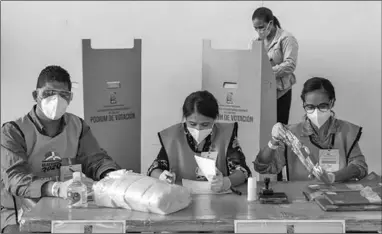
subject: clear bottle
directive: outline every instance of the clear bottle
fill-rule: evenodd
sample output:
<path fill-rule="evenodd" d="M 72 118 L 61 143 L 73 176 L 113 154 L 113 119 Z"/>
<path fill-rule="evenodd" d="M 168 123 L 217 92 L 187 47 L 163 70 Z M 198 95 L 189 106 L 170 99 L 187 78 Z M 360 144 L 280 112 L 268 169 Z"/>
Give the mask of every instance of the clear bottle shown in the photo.
<path fill-rule="evenodd" d="M 248 188 L 247 195 L 247 200 L 250 201 L 254 201 L 258 199 L 257 196 L 257 180 L 255 175 L 252 176 L 254 177 L 249 177 L 247 181 L 247 190 Z"/>
<path fill-rule="evenodd" d="M 86 207 L 88 206 L 87 195 L 87 188 L 85 184 L 81 182 L 81 172 L 74 172 L 73 175 L 73 182 L 68 186 L 67 191 L 68 207 L 71 208 L 77 208 Z"/>

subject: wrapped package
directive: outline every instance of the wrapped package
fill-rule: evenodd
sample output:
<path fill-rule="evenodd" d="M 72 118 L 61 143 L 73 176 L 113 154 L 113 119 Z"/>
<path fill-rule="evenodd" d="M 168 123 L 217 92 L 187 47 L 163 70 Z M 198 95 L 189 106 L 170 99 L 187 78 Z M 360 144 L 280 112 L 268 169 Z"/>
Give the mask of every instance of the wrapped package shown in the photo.
<path fill-rule="evenodd" d="M 124 170 L 121 170 L 109 173 L 107 177 L 94 184 L 93 188 L 94 192 L 94 200 L 97 205 L 100 206 L 116 208 L 122 208 L 144 212 L 148 212 L 165 215 L 181 210 L 189 206 L 192 200 L 190 192 L 184 187 L 173 184 L 168 184 L 167 182 L 140 174 Z"/>
<path fill-rule="evenodd" d="M 287 128 L 283 125 L 283 129 L 286 137 L 281 139 L 283 143 L 291 147 L 292 151 L 297 155 L 301 162 L 305 167 L 311 175 L 314 174 L 321 174 L 320 178 L 317 178 L 321 180 L 326 184 L 330 184 L 330 180 L 328 175 L 326 171 L 321 168 L 322 167 L 317 164 L 315 165 L 312 161 L 310 157 L 310 152 L 309 148 L 302 144 L 298 138 Z M 315 170 L 318 173 L 314 173 Z"/>

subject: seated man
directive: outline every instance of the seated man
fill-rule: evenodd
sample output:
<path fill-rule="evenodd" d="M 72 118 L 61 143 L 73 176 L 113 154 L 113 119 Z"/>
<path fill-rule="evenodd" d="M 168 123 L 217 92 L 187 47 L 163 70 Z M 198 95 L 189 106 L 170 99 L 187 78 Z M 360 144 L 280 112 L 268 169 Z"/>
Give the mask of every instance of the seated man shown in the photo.
<path fill-rule="evenodd" d="M 330 81 L 324 78 L 314 77 L 305 82 L 301 95 L 302 104 L 306 113 L 303 121 L 286 127 L 299 139 L 301 143 L 307 147 L 310 152 L 310 157 L 314 165 L 318 164 L 327 171 L 330 179 L 329 183 L 342 182 L 354 179 L 363 179 L 368 173 L 368 166 L 362 153 L 358 142 L 362 133 L 362 128 L 344 120 L 337 119 L 332 109 L 334 106 L 336 99 L 334 87 Z M 301 162 L 296 154 L 292 151 L 291 147 L 282 142 L 287 137 L 282 124 L 276 123 L 272 130 L 272 138 L 266 146 L 260 150 L 254 163 L 254 169 L 261 174 L 277 174 L 281 172 L 284 166 L 286 166 L 287 172 L 287 177 L 289 181 L 297 181 L 308 180 L 308 171 Z M 317 179 L 324 180 L 323 172 L 315 175 Z"/>
<path fill-rule="evenodd" d="M 3 233 L 13 233 L 19 231 L 17 223 L 25 209 L 29 209 L 35 205 L 39 198 L 48 196 L 66 198 L 66 188 L 72 181 L 58 182 L 61 164 L 65 159 L 82 165 L 82 172 L 88 177 L 94 180 L 100 180 L 109 172 L 119 169 L 118 165 L 100 147 L 89 127 L 81 118 L 66 112 L 67 107 L 72 99 L 71 84 L 70 76 L 67 71 L 58 66 L 48 66 L 40 73 L 37 83 L 37 88 L 32 94 L 36 104 L 28 114 L 16 120 L 3 124 L 1 132 L 1 229 Z"/>

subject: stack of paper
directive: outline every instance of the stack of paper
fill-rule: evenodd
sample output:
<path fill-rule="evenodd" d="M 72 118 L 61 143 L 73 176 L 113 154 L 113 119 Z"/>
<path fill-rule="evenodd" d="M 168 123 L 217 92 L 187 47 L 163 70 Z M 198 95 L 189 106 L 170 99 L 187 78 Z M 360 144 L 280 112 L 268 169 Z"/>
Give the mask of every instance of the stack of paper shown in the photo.
<path fill-rule="evenodd" d="M 182 183 L 184 187 L 188 188 L 191 193 L 194 194 L 223 194 L 232 193 L 232 192 L 229 188 L 229 190 L 217 193 L 211 190 L 210 187 L 210 183 L 209 181 L 212 181 L 212 177 L 216 175 L 216 163 L 214 159 L 212 159 L 195 155 L 195 159 L 199 168 L 207 179 L 208 181 L 196 181 L 192 180 L 182 179 Z"/>
<path fill-rule="evenodd" d="M 207 181 L 196 181 L 192 180 L 182 179 L 182 185 L 188 189 L 193 194 L 225 194 L 232 193 L 232 192 L 229 188 L 229 190 L 217 193 L 212 191 L 210 188 L 210 183 Z"/>
<path fill-rule="evenodd" d="M 381 176 L 376 174 L 375 172 L 372 172 L 360 181 L 356 181 L 344 183 L 337 183 L 329 186 L 324 184 L 312 184 L 303 189 L 303 193 L 307 198 L 309 200 L 315 200 L 318 205 L 325 211 L 345 211 L 382 210 L 382 185 Z"/>

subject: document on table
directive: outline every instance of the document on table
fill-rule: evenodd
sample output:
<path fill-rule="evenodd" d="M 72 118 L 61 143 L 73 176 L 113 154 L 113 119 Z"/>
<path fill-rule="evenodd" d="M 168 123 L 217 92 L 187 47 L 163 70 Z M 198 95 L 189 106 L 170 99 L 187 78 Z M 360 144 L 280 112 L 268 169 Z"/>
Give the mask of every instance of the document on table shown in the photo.
<path fill-rule="evenodd" d="M 202 157 L 195 155 L 195 159 L 199 168 L 203 173 L 205 177 L 206 177 L 208 181 L 211 181 L 211 177 L 216 175 L 216 171 L 215 160 L 214 160 L 207 158 Z"/>
<path fill-rule="evenodd" d="M 189 189 L 192 194 L 228 194 L 233 192 L 229 189 L 229 190 L 218 193 L 215 192 L 210 189 L 210 183 L 207 181 L 196 181 L 192 180 L 182 179 L 182 185 L 187 188 Z"/>
<path fill-rule="evenodd" d="M 126 220 L 51 220 L 51 233 L 126 233 Z"/>

